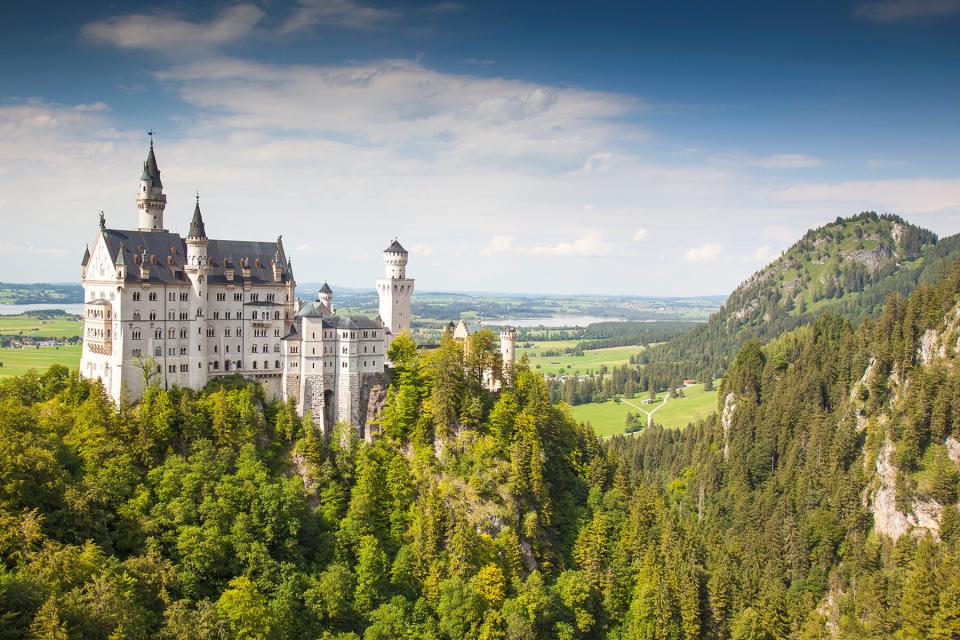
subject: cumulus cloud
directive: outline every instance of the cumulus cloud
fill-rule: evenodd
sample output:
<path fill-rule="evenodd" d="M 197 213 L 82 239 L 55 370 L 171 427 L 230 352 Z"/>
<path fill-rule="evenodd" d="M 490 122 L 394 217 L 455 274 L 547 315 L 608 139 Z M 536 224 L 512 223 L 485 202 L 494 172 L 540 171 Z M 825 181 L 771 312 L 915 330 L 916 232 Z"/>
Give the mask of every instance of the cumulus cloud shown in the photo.
<path fill-rule="evenodd" d="M 822 165 L 822 160 L 819 158 L 802 154 L 779 154 L 745 161 L 746 166 L 769 169 L 795 169 L 814 168 Z"/>
<path fill-rule="evenodd" d="M 702 245 L 695 247 L 689 248 L 684 252 L 684 256 L 687 262 L 696 263 L 707 263 L 715 261 L 719 256 L 721 252 L 721 245 L 715 242 L 707 242 Z"/>
<path fill-rule="evenodd" d="M 496 236 L 479 252 L 484 256 L 492 256 L 500 254 L 511 253 L 541 256 L 558 256 L 599 257 L 611 255 L 614 251 L 613 245 L 604 241 L 601 234 L 596 231 L 591 231 L 573 240 L 566 240 L 553 243 L 547 243 L 527 245 L 516 245 L 512 236 Z"/>
<path fill-rule="evenodd" d="M 640 242 L 647 238 L 648 232 L 646 228 L 638 228 L 634 233 L 632 238 L 634 242 Z"/>
<path fill-rule="evenodd" d="M 563 241 L 553 244 L 547 244 L 534 246 L 529 249 L 529 254 L 536 255 L 595 257 L 610 256 L 613 252 L 613 246 L 603 240 L 600 233 L 596 231 L 592 231 L 572 241 Z"/>
<path fill-rule="evenodd" d="M 251 4 L 240 4 L 226 8 L 209 22 L 193 22 L 182 18 L 175 14 L 133 14 L 115 17 L 85 25 L 82 30 L 83 35 L 93 41 L 126 49 L 139 49 L 159 52 L 173 56 L 194 54 L 198 51 L 234 43 L 249 36 L 265 15 L 261 9 Z"/>
<path fill-rule="evenodd" d="M 410 250 L 412 253 L 426 256 L 427 255 L 431 255 L 435 252 L 431 245 L 424 243 L 417 243 L 412 245 Z"/>
<path fill-rule="evenodd" d="M 863 2 L 854 7 L 854 15 L 860 18 L 877 22 L 893 22 L 902 20 L 945 16 L 960 13 L 960 0 L 879 0 L 870 2 Z"/>

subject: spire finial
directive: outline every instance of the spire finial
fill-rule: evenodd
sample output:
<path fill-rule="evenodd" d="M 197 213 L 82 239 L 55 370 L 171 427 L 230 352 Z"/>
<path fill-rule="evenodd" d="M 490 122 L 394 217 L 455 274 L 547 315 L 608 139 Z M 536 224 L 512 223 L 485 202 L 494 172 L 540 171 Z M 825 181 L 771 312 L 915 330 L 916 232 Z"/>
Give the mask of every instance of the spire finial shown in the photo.
<path fill-rule="evenodd" d="M 195 199 L 196 197 L 196 204 L 199 204 L 199 190 L 196 190 Z"/>
<path fill-rule="evenodd" d="M 146 132 L 147 134 L 150 138 L 150 146 L 152 149 L 153 145 L 153 137 L 155 132 L 151 129 Z"/>
<path fill-rule="evenodd" d="M 103 211 L 101 209 L 99 216 L 99 225 L 101 229 L 105 229 L 105 215 Z"/>

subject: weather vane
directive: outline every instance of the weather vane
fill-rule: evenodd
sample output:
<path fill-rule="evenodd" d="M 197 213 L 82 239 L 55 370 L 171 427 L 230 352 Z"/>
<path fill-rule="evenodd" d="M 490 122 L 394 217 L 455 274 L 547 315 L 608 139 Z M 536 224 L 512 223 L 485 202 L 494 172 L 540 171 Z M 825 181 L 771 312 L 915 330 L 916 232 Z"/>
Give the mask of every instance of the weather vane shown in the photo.
<path fill-rule="evenodd" d="M 146 132 L 147 134 L 150 138 L 150 144 L 152 147 L 153 143 L 153 136 L 155 132 L 153 129 L 150 130 Z"/>

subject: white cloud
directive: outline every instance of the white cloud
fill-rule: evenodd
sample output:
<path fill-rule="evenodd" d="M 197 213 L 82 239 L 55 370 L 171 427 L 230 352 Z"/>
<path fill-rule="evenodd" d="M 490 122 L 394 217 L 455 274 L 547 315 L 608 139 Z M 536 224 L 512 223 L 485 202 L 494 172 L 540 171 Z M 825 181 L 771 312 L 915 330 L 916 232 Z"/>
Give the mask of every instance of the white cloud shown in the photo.
<path fill-rule="evenodd" d="M 707 263 L 715 261 L 719 256 L 721 252 L 721 247 L 718 243 L 712 242 L 707 242 L 700 246 L 687 249 L 684 253 L 685 258 L 687 262 L 696 263 Z"/>
<path fill-rule="evenodd" d="M 772 260 L 778 254 L 769 246 L 765 245 L 757 248 L 752 255 L 753 260 L 756 261 L 766 263 Z"/>
<path fill-rule="evenodd" d="M 611 255 L 614 251 L 613 245 L 604 241 L 599 231 L 590 231 L 571 241 L 561 241 L 554 243 L 547 243 L 528 245 L 516 245 L 512 236 L 495 236 L 479 253 L 484 256 L 491 256 L 508 253 L 538 256 L 558 256 L 599 257 Z"/>
<path fill-rule="evenodd" d="M 891 22 L 912 19 L 944 16 L 960 12 L 960 0 L 880 0 L 869 2 L 864 2 L 854 6 L 854 15 L 867 20 L 879 22 Z"/>
<path fill-rule="evenodd" d="M 240 4 L 226 8 L 216 17 L 205 23 L 192 22 L 171 14 L 133 14 L 111 18 L 85 25 L 82 31 L 85 36 L 94 41 L 127 49 L 139 49 L 155 51 L 173 57 L 177 57 L 237 42 L 250 35 L 265 15 L 261 9 L 251 4 Z"/>
<path fill-rule="evenodd" d="M 635 232 L 632 237 L 634 242 L 640 242 L 647 238 L 648 232 L 646 228 L 638 228 Z"/>
<path fill-rule="evenodd" d="M 286 33 L 301 31 L 318 24 L 359 30 L 380 29 L 399 20 L 401 14 L 398 10 L 368 6 L 348 0 L 300 0 L 301 5 L 281 28 L 281 32 Z"/>
<path fill-rule="evenodd" d="M 770 156 L 749 160 L 744 163 L 746 166 L 770 169 L 795 169 L 814 168 L 822 165 L 822 160 L 819 158 L 802 154 L 778 154 Z"/>
<path fill-rule="evenodd" d="M 772 199 L 783 202 L 841 202 L 861 210 L 893 211 L 918 213 L 948 211 L 960 208 L 960 179 L 915 178 L 911 179 L 865 180 L 830 183 L 814 183 L 791 186 L 771 193 Z"/>
<path fill-rule="evenodd" d="M 539 245 L 531 247 L 528 251 L 533 255 L 595 257 L 610 256 L 613 252 L 613 247 L 602 239 L 601 234 L 596 231 L 591 231 L 573 241 L 563 241 L 553 244 Z"/>
<path fill-rule="evenodd" d="M 493 256 L 514 250 L 513 243 L 513 238 L 508 236 L 496 236 L 491 239 L 487 246 L 480 250 L 480 254 L 484 256 Z"/>
<path fill-rule="evenodd" d="M 417 243 L 411 246 L 411 253 L 422 255 L 431 255 L 435 252 L 431 245 L 423 243 Z"/>
<path fill-rule="evenodd" d="M 33 245 L 26 245 L 6 244 L 0 244 L 0 252 L 5 253 L 20 253 L 55 256 L 69 255 L 70 251 L 66 249 L 42 247 L 37 247 Z"/>

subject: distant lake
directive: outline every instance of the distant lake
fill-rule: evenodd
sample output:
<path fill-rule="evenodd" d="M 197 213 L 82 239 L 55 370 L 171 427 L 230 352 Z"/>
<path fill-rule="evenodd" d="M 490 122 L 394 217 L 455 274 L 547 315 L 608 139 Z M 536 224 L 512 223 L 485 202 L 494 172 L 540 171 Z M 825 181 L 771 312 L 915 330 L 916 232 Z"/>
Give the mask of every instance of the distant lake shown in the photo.
<path fill-rule="evenodd" d="M 616 318 L 592 316 L 549 316 L 547 317 L 513 318 L 501 319 L 493 319 L 485 320 L 484 324 L 488 326 L 503 326 L 508 325 L 516 327 L 585 327 L 591 324 L 602 322 L 621 322 L 624 318 Z"/>
<path fill-rule="evenodd" d="M 82 315 L 84 305 L 81 303 L 40 303 L 36 304 L 0 304 L 0 316 L 5 315 L 17 315 L 29 312 L 55 310 L 60 309 L 69 314 Z"/>

